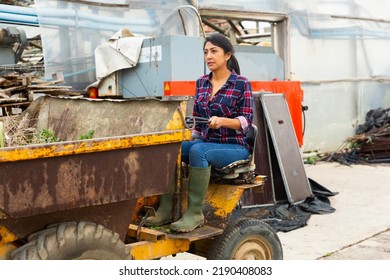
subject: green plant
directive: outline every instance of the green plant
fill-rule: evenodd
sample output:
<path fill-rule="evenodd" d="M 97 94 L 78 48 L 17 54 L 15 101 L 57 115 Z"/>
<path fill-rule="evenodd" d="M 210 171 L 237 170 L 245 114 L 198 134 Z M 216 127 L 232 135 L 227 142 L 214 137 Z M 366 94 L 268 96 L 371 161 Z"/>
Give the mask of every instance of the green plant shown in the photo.
<path fill-rule="evenodd" d="M 161 230 L 167 232 L 167 233 L 171 233 L 172 231 L 169 226 L 170 225 L 166 225 L 162 226 L 151 226 L 148 228 L 156 230 Z"/>
<path fill-rule="evenodd" d="M 94 130 L 89 130 L 87 133 L 82 135 L 78 137 L 78 140 L 92 139 L 94 134 Z"/>
<path fill-rule="evenodd" d="M 60 142 L 61 140 L 55 136 L 53 131 L 48 129 L 43 129 L 39 131 L 38 136 L 38 142 L 41 143 L 47 143 Z"/>
<path fill-rule="evenodd" d="M 319 157 L 317 156 L 309 156 L 311 157 L 307 157 L 304 161 L 304 163 L 309 164 L 315 164 L 319 159 Z"/>

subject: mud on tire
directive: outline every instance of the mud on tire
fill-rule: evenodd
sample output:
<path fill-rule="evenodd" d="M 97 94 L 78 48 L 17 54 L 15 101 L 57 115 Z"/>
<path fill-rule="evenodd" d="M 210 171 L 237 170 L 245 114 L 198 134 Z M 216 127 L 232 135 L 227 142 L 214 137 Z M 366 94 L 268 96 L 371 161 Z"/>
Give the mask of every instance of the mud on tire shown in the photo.
<path fill-rule="evenodd" d="M 129 248 L 119 239 L 119 235 L 104 227 L 90 222 L 70 222 L 60 224 L 54 227 L 49 228 L 33 235 L 29 238 L 29 242 L 11 252 L 11 259 L 28 260 L 65 260 L 88 259 L 114 260 L 131 259 Z"/>

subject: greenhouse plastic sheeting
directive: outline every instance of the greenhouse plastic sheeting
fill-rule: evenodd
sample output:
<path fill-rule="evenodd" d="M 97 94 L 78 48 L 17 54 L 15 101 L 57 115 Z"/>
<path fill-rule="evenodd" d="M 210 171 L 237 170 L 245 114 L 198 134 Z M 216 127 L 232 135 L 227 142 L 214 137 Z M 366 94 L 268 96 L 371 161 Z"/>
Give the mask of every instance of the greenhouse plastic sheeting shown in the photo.
<path fill-rule="evenodd" d="M 50 80 L 57 72 L 64 76 L 66 85 L 72 86 L 74 90 L 83 90 L 90 84 L 96 80 L 94 52 L 97 47 L 108 40 L 111 36 L 120 30 L 126 28 L 136 35 L 152 36 L 166 34 L 173 35 L 178 34 L 183 35 L 200 36 L 199 20 L 196 10 L 193 6 L 188 5 L 188 1 L 179 0 L 167 1 L 125 1 L 121 0 L 111 1 L 88 1 L 88 4 L 53 0 L 35 0 L 36 7 L 41 31 L 45 61 L 45 77 Z"/>

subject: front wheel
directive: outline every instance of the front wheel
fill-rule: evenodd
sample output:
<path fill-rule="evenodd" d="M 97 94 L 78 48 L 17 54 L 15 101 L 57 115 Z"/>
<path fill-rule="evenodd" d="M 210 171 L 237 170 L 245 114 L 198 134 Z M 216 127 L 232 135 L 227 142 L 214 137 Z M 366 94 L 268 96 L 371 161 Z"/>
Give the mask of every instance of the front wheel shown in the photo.
<path fill-rule="evenodd" d="M 71 222 L 59 224 L 55 227 L 52 227 L 33 235 L 28 243 L 11 252 L 11 258 L 15 260 L 71 260 L 84 259 L 107 260 L 120 260 L 131 259 L 129 248 L 119 239 L 119 235 L 104 227 L 90 222 Z"/>
<path fill-rule="evenodd" d="M 283 259 L 282 245 L 275 231 L 267 224 L 256 219 L 245 218 L 247 219 L 241 219 L 227 228 L 222 235 L 215 240 L 208 256 L 208 259 L 217 260 L 231 260 L 235 259 L 240 260 L 279 260 Z"/>

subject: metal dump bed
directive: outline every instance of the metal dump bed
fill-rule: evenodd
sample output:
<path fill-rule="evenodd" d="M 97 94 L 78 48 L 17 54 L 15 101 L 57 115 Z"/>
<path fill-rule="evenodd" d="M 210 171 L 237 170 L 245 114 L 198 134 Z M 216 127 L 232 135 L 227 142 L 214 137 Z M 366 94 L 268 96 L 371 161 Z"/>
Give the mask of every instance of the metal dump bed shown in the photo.
<path fill-rule="evenodd" d="M 106 100 L 96 101 L 81 99 L 66 99 L 46 97 L 30 107 L 28 112 L 41 128 L 44 124 L 63 139 L 67 137 L 67 141 L 45 144 L 0 148 L 0 228 L 5 229 L 17 237 L 22 237 L 49 224 L 72 220 L 88 220 L 105 226 L 125 237 L 138 198 L 166 193 L 175 173 L 175 168 L 182 141 L 190 138 L 190 132 L 184 129 L 181 115 L 182 101 L 137 100 L 123 102 Z M 87 140 L 69 140 L 87 127 L 94 129 L 99 137 Z M 146 114 L 152 109 L 156 113 L 152 116 Z"/>

